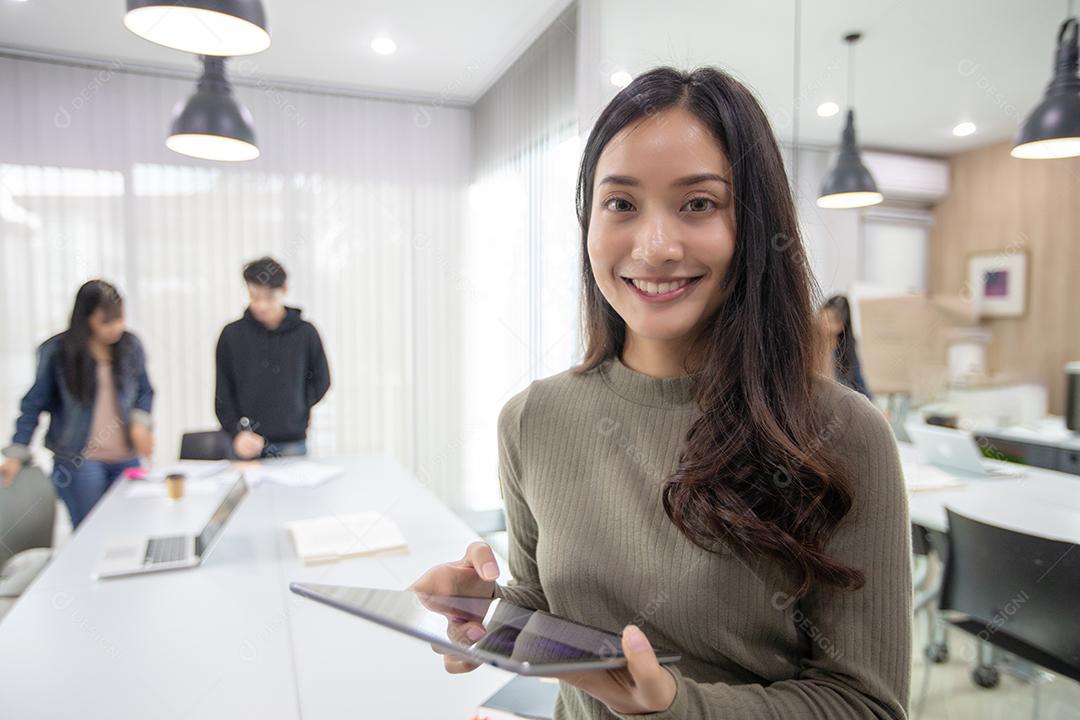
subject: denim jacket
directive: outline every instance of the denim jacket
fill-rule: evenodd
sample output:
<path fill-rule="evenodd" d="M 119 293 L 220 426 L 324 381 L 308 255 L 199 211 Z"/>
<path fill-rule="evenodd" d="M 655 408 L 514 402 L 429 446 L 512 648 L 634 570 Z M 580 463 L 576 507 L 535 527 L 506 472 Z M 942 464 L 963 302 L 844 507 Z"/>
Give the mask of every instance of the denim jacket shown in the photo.
<path fill-rule="evenodd" d="M 29 444 L 42 412 L 50 412 L 50 422 L 45 441 L 46 447 L 59 457 L 67 459 L 78 457 L 86 447 L 92 419 L 93 407 L 83 403 L 70 392 L 64 377 L 61 334 L 46 340 L 38 349 L 36 377 L 32 386 L 20 402 L 20 411 L 11 445 L 3 449 L 3 455 L 26 461 L 30 458 Z M 122 358 L 116 391 L 121 418 L 126 428 L 135 422 L 149 427 L 153 392 L 147 373 L 145 354 L 141 344 L 135 335 L 125 332 L 119 343 L 126 345 Z"/>

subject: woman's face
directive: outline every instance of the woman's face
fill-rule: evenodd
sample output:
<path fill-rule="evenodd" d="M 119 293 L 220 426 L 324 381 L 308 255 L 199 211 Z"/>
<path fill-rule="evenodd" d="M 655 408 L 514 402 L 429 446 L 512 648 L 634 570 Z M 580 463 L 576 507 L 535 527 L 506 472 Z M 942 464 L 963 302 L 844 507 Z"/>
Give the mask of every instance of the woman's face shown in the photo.
<path fill-rule="evenodd" d="M 733 254 L 735 239 L 734 204 L 729 160 L 706 126 L 684 108 L 672 108 L 633 123 L 618 133 L 602 151 L 595 173 L 587 247 L 593 275 L 602 294 L 626 323 L 628 334 L 660 341 L 690 341 L 721 302 L 721 283 Z"/>
<path fill-rule="evenodd" d="M 90 314 L 88 321 L 91 337 L 107 345 L 113 345 L 121 339 L 125 330 L 125 320 L 122 307 L 119 313 L 112 317 L 99 307 Z"/>
<path fill-rule="evenodd" d="M 838 311 L 831 307 L 824 307 L 820 312 L 820 316 L 823 329 L 827 336 L 836 337 L 840 335 L 843 330 L 843 323 Z"/>

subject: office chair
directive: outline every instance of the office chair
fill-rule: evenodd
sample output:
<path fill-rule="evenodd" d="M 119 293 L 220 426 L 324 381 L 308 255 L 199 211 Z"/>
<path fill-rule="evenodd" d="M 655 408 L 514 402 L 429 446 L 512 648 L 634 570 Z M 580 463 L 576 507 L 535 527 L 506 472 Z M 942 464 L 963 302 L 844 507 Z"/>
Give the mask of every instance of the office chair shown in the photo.
<path fill-rule="evenodd" d="M 924 649 L 924 654 L 931 663 L 940 664 L 948 661 L 949 655 L 944 625 L 940 622 L 937 606 L 941 588 L 940 568 L 942 561 L 944 541 L 942 534 L 913 523 L 911 527 L 912 536 L 913 586 L 915 593 L 913 601 L 913 618 L 917 618 L 920 614 L 926 618 L 927 632 L 927 643 Z"/>
<path fill-rule="evenodd" d="M 179 460 L 222 460 L 228 458 L 230 438 L 223 430 L 208 431 L 186 432 L 182 435 Z"/>
<path fill-rule="evenodd" d="M 950 620 L 951 624 L 974 635 L 983 643 L 1075 681 L 1080 681 L 1080 616 L 1075 611 L 1076 600 L 1080 595 L 1080 552 L 1075 544 L 1038 537 L 984 523 L 947 509 L 949 528 L 939 608 L 963 614 Z M 997 685 L 997 668 L 983 662 L 974 669 L 974 681 L 983 688 Z M 1038 687 L 1036 683 L 1036 713 L 1038 705 Z"/>
<path fill-rule="evenodd" d="M 16 599 L 40 572 L 50 560 L 56 509 L 56 496 L 50 479 L 36 466 L 27 463 L 16 476 L 11 487 L 0 486 L 0 618 L 4 615 Z"/>

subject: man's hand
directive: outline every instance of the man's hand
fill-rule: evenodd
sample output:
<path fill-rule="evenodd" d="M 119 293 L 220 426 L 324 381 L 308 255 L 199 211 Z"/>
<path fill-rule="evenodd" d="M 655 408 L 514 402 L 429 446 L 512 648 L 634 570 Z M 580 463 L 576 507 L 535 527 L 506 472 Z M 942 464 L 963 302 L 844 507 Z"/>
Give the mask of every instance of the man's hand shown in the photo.
<path fill-rule="evenodd" d="M 265 438 L 251 431 L 241 431 L 234 437 L 233 446 L 234 451 L 237 457 L 241 459 L 251 459 L 259 456 L 265 445 Z"/>

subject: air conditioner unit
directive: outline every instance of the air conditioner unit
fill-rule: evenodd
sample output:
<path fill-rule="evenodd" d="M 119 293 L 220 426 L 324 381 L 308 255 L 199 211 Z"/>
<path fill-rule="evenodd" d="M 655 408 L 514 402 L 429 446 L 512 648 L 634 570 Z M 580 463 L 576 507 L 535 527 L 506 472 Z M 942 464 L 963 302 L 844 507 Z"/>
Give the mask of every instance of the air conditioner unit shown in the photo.
<path fill-rule="evenodd" d="M 885 197 L 886 202 L 896 200 L 933 204 L 943 199 L 948 192 L 949 182 L 949 168 L 947 160 L 892 153 L 869 151 L 863 151 L 862 156 L 863 162 L 873 175 L 880 191 Z"/>

